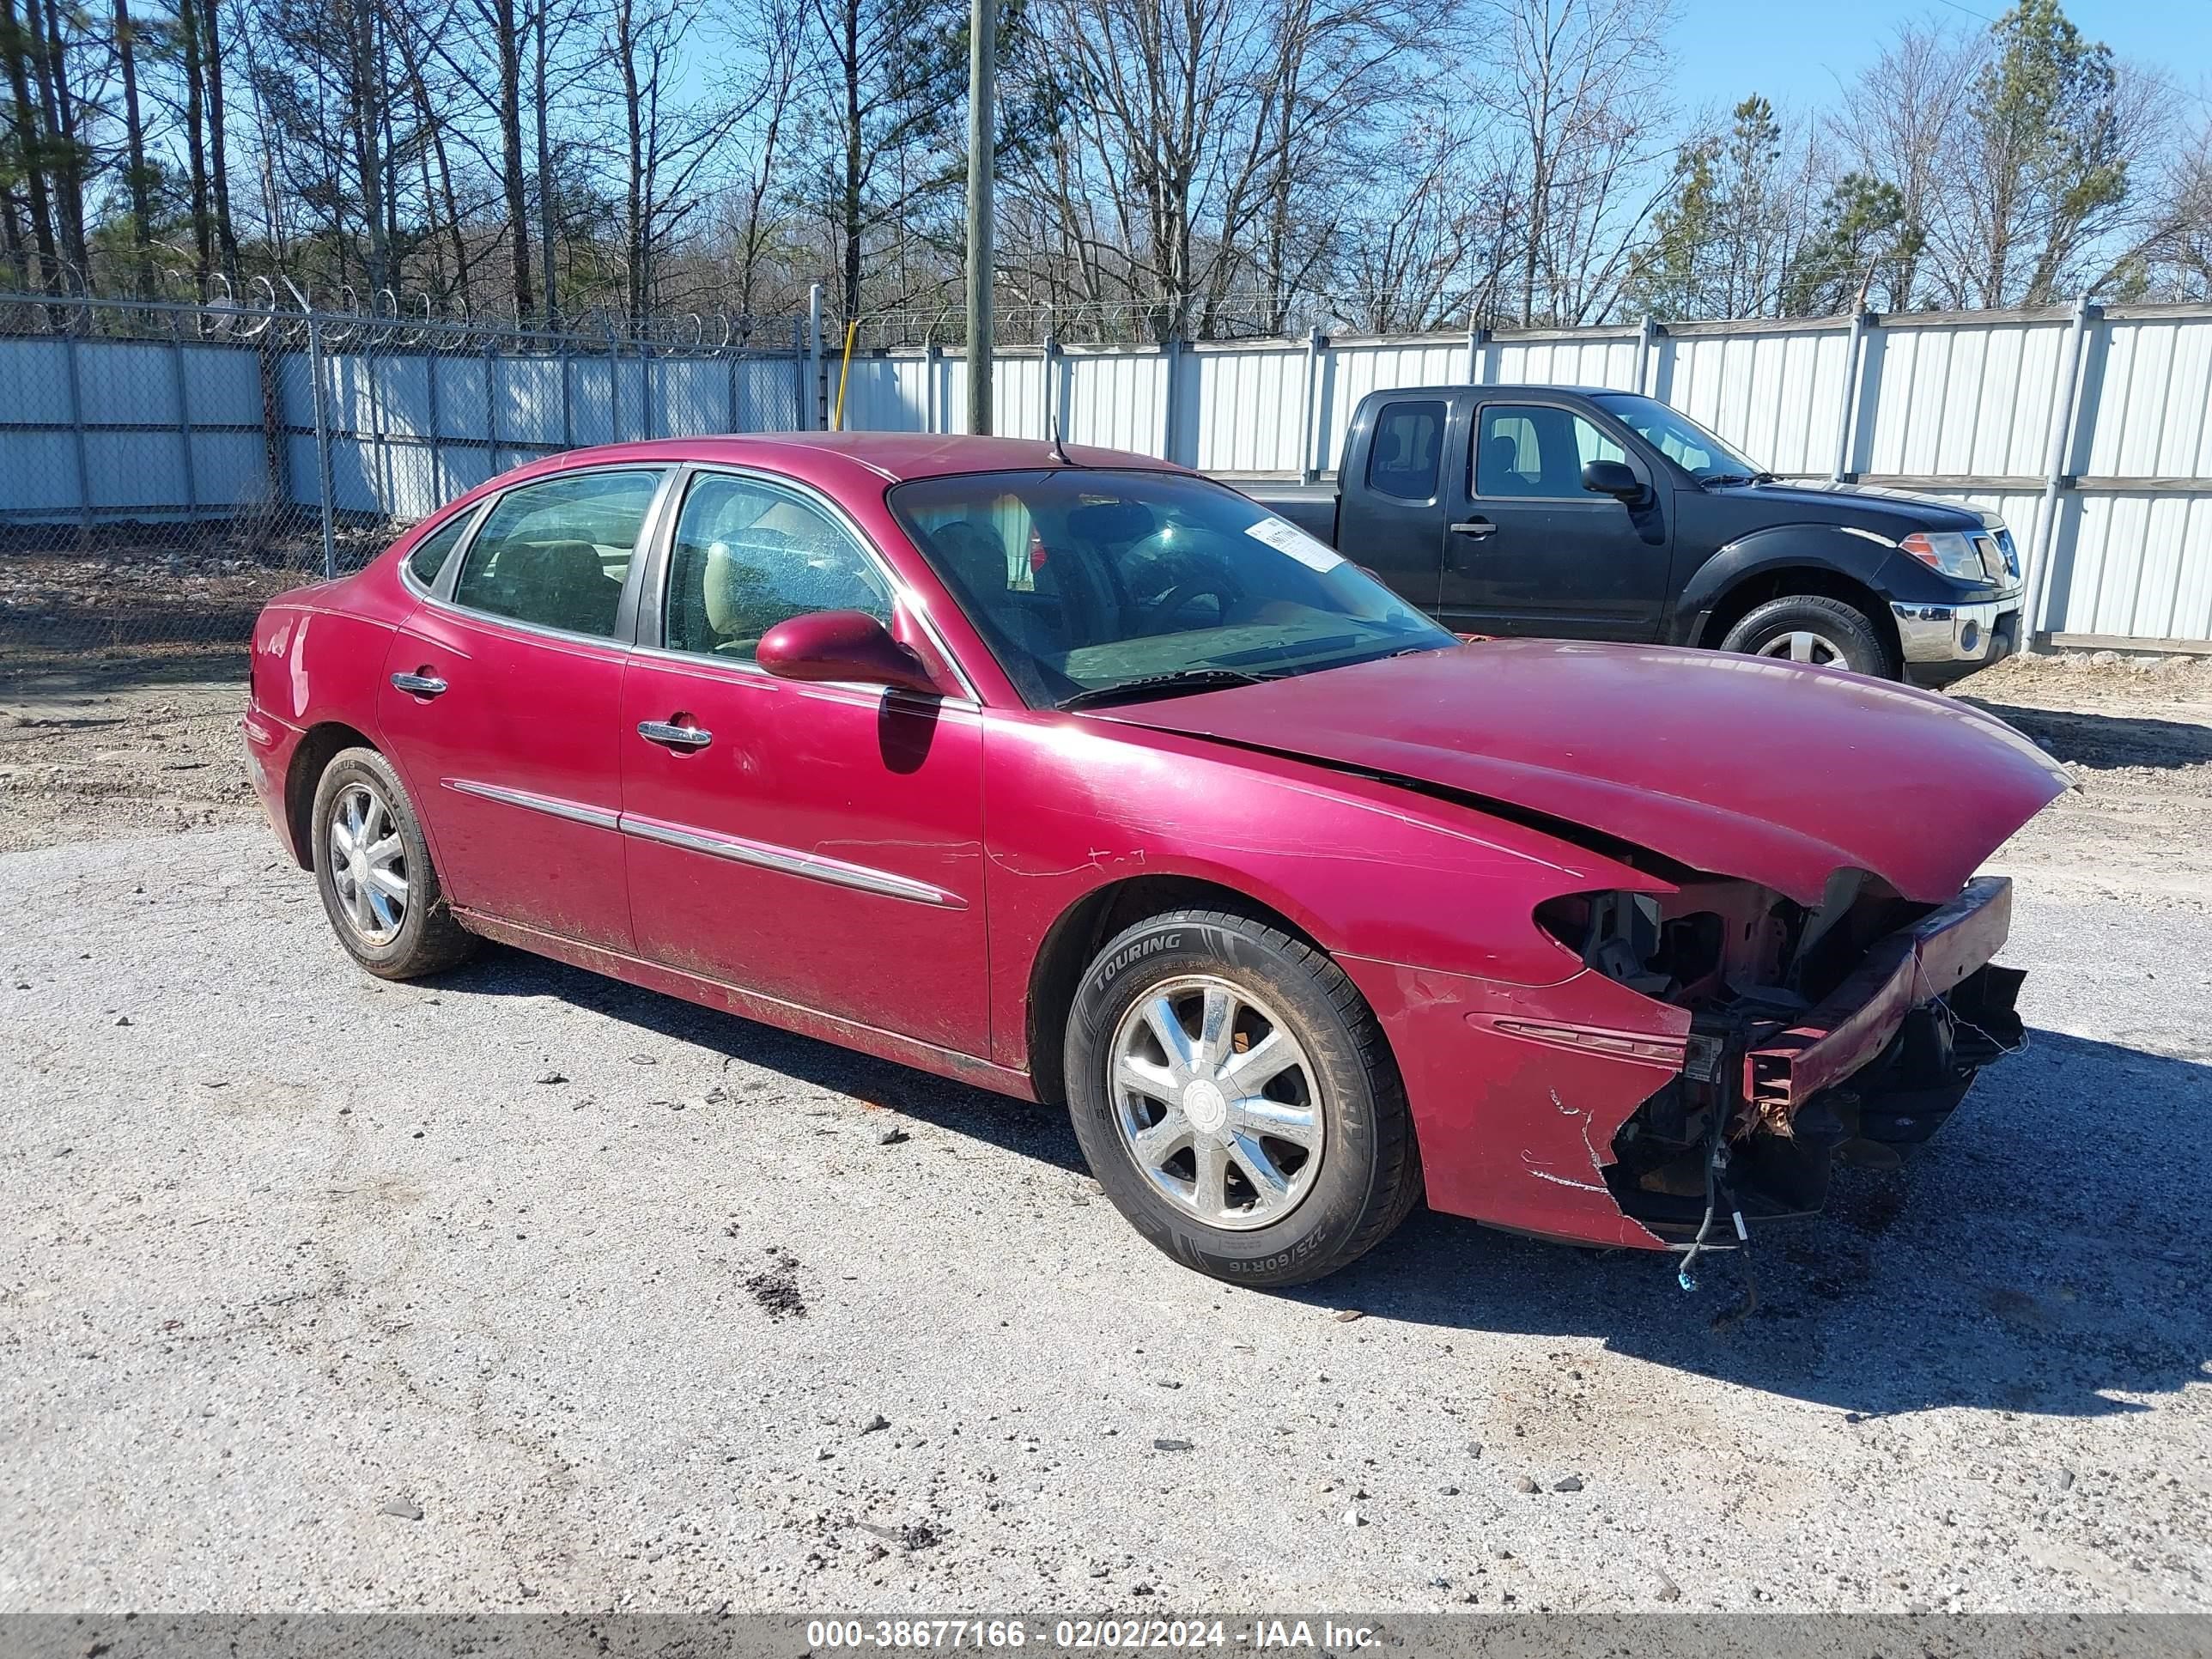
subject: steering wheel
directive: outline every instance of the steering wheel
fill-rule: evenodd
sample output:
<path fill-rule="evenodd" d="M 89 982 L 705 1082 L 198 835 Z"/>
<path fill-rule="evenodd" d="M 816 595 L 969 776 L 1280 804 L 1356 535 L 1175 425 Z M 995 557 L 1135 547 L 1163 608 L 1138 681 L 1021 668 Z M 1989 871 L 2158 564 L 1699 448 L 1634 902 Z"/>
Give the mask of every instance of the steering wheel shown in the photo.
<path fill-rule="evenodd" d="M 1233 604 L 1239 596 L 1224 576 L 1206 576 L 1171 585 L 1161 596 L 1142 605 L 1137 625 L 1139 631 L 1153 632 L 1155 625 L 1169 618 L 1193 599 L 1211 597 L 1218 603 L 1221 623 L 1226 624 Z"/>

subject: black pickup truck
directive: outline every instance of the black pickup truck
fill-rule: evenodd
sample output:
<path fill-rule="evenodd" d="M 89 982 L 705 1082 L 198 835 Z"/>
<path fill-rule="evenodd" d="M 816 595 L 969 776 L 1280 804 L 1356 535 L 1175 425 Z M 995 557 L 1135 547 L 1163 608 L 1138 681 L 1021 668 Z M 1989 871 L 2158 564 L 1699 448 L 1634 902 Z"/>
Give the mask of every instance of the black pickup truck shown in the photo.
<path fill-rule="evenodd" d="M 1595 388 L 1455 386 L 1376 392 L 1358 405 L 1344 449 L 1339 486 L 1247 486 L 1251 497 L 1332 545 L 1457 632 L 1668 643 L 1759 653 L 1936 685 L 1999 659 L 2021 642 L 2021 562 L 2009 531 L 1996 517 L 1964 506 L 1856 485 L 1781 483 L 1675 410 L 1650 398 Z"/>

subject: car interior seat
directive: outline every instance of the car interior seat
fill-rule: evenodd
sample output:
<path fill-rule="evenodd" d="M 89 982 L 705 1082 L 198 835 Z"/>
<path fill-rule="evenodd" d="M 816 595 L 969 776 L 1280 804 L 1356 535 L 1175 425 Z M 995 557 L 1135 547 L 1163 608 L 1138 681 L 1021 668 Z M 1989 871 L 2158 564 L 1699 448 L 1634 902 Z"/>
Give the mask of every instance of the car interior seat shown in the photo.
<path fill-rule="evenodd" d="M 561 540 L 528 544 L 503 554 L 500 562 L 504 567 L 517 551 L 526 553 L 516 577 L 505 584 L 514 613 L 553 627 L 607 638 L 614 634 L 622 588 L 620 581 L 611 578 L 597 547 L 579 540 Z"/>
<path fill-rule="evenodd" d="M 1488 464 L 1484 470 L 1484 493 L 1494 495 L 1523 495 L 1534 493 L 1535 481 L 1520 470 L 1520 447 L 1516 439 L 1500 433 L 1488 439 L 1486 446 Z"/>

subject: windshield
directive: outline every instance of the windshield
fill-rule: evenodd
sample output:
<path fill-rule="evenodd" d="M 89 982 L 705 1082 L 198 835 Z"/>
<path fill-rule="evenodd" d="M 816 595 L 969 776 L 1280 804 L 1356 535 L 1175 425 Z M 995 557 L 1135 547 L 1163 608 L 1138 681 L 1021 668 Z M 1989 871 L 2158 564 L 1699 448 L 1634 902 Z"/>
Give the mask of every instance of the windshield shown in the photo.
<path fill-rule="evenodd" d="M 1097 702 L 1316 671 L 1407 651 L 1449 647 L 1455 639 L 1316 538 L 1224 486 L 1181 474 L 1066 469 L 943 477 L 902 484 L 889 493 L 890 506 L 1032 707 Z"/>
<path fill-rule="evenodd" d="M 1593 399 L 1665 454 L 1671 460 L 1704 483 L 1727 477 L 1749 482 L 1771 476 L 1693 421 L 1667 404 L 1637 394 L 1601 393 Z"/>

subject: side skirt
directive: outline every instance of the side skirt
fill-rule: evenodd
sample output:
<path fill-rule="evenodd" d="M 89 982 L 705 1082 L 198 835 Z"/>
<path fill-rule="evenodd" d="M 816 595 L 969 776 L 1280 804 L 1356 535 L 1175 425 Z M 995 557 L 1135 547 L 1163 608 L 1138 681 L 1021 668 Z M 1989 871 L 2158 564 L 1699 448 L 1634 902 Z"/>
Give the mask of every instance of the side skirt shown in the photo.
<path fill-rule="evenodd" d="M 997 1092 L 1034 1102 L 1037 1097 L 1033 1079 L 1028 1073 L 744 989 L 738 987 L 457 907 L 453 915 L 466 929 L 485 938 L 667 995 Z"/>

